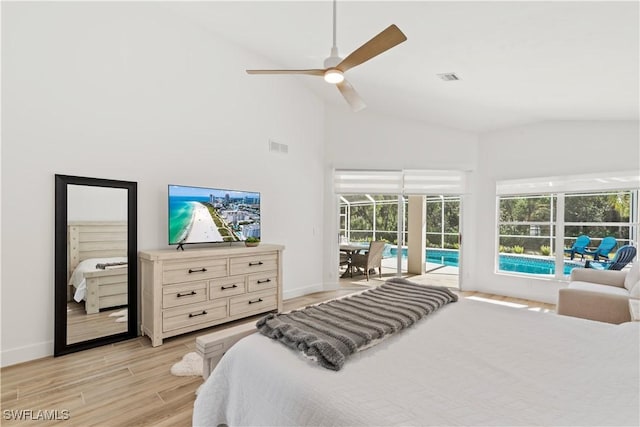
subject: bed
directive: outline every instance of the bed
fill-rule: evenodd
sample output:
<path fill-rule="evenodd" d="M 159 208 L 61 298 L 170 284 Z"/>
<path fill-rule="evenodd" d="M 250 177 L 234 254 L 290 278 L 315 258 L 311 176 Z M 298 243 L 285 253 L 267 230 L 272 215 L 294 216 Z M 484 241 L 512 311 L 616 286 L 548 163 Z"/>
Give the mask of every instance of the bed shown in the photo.
<path fill-rule="evenodd" d="M 378 345 L 353 355 L 339 372 L 327 370 L 293 350 L 258 333 L 243 338 L 226 353 L 201 388 L 194 406 L 193 426 L 288 425 L 490 425 L 640 425 L 639 365 L 640 355 L 640 321 L 615 325 L 513 308 L 460 298 L 426 317 L 410 328 L 385 340 Z"/>
<path fill-rule="evenodd" d="M 68 301 L 74 300 L 78 302 L 85 301 L 85 309 L 87 314 L 94 314 L 103 309 L 125 306 L 128 301 L 127 234 L 127 223 L 121 221 L 101 222 L 69 222 L 68 227 L 68 264 L 69 284 Z"/>

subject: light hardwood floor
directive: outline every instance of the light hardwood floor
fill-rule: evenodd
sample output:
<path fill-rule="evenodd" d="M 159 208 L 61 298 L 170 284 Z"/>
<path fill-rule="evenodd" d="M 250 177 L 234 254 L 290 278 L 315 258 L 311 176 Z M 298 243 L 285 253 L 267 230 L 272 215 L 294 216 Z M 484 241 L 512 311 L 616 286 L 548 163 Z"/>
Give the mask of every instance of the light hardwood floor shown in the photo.
<path fill-rule="evenodd" d="M 203 383 L 201 377 L 177 377 L 170 374 L 170 368 L 187 353 L 195 350 L 195 337 L 211 332 L 217 328 L 212 328 L 165 340 L 162 346 L 154 348 L 147 337 L 142 337 L 56 358 L 50 357 L 0 369 L 2 418 L 0 424 L 9 426 L 20 425 L 134 426 L 190 426 L 196 389 Z M 362 281 L 344 280 L 338 289 L 285 300 L 285 310 L 293 309 L 366 289 L 375 284 Z M 473 292 L 461 292 L 461 296 L 487 300 L 494 303 L 508 303 L 520 308 L 546 312 L 556 310 L 553 305 Z M 31 411 L 32 418 L 42 414 L 37 411 L 57 411 L 58 418 L 64 418 L 68 410 L 69 419 L 64 421 L 18 421 L 12 418 L 20 410 Z"/>

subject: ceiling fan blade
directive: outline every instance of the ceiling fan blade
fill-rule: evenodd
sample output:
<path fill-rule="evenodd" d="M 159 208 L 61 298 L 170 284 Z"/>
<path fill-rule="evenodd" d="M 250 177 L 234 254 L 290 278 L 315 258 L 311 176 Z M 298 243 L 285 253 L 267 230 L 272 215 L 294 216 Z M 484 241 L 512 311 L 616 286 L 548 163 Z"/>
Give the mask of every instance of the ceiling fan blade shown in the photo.
<path fill-rule="evenodd" d="M 301 74 L 308 75 L 323 76 L 327 70 L 321 69 L 306 69 L 304 70 L 245 70 L 249 74 Z"/>
<path fill-rule="evenodd" d="M 397 26 L 392 24 L 380 33 L 354 51 L 335 67 L 344 72 L 351 68 L 361 64 L 399 44 L 408 39 Z"/>
<path fill-rule="evenodd" d="M 335 84 L 347 102 L 355 113 L 367 107 L 366 105 L 359 95 L 352 86 L 347 80 L 343 80 L 341 83 Z"/>

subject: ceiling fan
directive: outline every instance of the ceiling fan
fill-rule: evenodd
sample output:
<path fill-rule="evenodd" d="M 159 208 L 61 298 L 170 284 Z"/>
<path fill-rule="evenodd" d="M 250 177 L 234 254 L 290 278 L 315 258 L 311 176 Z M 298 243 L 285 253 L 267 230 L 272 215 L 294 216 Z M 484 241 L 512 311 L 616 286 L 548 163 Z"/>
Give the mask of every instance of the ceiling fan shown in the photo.
<path fill-rule="evenodd" d="M 348 70 L 363 63 L 405 41 L 407 38 L 394 23 L 365 43 L 354 51 L 344 59 L 339 56 L 336 44 L 336 0 L 333 0 L 333 44 L 330 55 L 324 62 L 324 69 L 274 70 L 245 70 L 249 74 L 297 74 L 322 76 L 326 82 L 335 84 L 353 111 L 361 111 L 366 105 L 350 83 L 344 77 L 344 73 Z"/>

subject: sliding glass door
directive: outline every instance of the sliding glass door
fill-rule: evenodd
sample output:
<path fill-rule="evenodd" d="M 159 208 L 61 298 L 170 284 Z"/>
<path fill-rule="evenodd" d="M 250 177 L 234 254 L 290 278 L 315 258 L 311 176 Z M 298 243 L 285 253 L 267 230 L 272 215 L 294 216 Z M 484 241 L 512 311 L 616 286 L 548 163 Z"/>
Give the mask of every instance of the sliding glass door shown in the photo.
<path fill-rule="evenodd" d="M 390 275 L 408 275 L 408 243 L 413 239 L 420 241 L 424 238 L 420 246 L 421 260 L 424 264 L 424 271 L 441 286 L 458 287 L 460 252 L 460 216 L 461 200 L 460 196 L 431 195 L 423 197 L 423 208 L 425 216 L 425 230 L 413 229 L 409 226 L 408 197 L 393 195 L 367 194 L 339 195 L 339 228 L 340 244 L 346 244 L 367 246 L 369 241 L 380 240 L 387 242 L 383 256 L 383 271 Z"/>
<path fill-rule="evenodd" d="M 389 171 L 361 170 L 334 170 L 334 192 L 338 199 L 338 232 L 340 244 L 360 244 L 367 247 L 370 240 L 384 240 L 386 244 L 382 269 L 392 275 L 412 275 L 437 274 L 438 284 L 457 287 L 459 266 L 461 196 L 466 191 L 466 172 L 450 170 L 411 170 Z"/>

